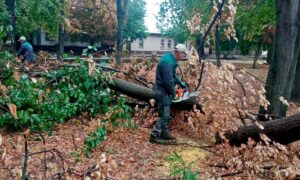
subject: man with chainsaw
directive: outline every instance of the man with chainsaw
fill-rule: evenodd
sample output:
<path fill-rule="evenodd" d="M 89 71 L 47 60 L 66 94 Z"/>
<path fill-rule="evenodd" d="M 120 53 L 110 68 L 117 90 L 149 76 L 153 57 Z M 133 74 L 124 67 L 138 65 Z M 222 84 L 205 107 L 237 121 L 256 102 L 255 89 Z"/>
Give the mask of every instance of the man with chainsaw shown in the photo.
<path fill-rule="evenodd" d="M 154 88 L 156 102 L 159 116 L 153 129 L 151 133 L 149 141 L 153 143 L 164 144 L 175 144 L 177 141 L 175 137 L 171 136 L 168 129 L 168 125 L 170 120 L 170 106 L 172 102 L 176 97 L 175 86 L 177 83 L 182 89 L 187 89 L 187 85 L 179 79 L 176 75 L 177 61 L 187 59 L 187 55 L 186 46 L 183 44 L 177 44 L 174 49 L 173 53 L 164 55 L 159 61 L 157 66 L 156 73 L 155 87 Z"/>

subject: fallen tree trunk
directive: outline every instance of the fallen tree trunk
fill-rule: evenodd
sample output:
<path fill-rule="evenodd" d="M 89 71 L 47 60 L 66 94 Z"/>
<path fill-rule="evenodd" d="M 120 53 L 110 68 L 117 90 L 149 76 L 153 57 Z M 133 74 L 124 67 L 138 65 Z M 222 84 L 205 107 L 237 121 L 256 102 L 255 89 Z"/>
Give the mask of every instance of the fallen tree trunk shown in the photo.
<path fill-rule="evenodd" d="M 130 97 L 149 103 L 150 99 L 155 99 L 155 95 L 153 90 L 149 88 L 141 86 L 121 79 L 115 78 L 113 78 L 113 83 L 108 85 L 110 86 L 109 87 L 114 90 L 124 94 Z M 172 104 L 172 107 L 177 109 L 188 110 L 192 109 L 194 105 L 198 104 L 196 96 L 193 96 L 193 97 L 183 101 L 175 103 Z"/>
<path fill-rule="evenodd" d="M 278 142 L 282 144 L 287 144 L 295 141 L 300 140 L 300 113 L 280 119 L 261 123 L 263 125 L 264 129 L 264 130 L 259 129 L 256 125 L 253 125 L 241 127 L 236 131 L 233 131 L 229 130 L 224 133 L 224 137 L 228 140 L 231 145 L 239 145 L 243 143 L 246 143 L 249 137 L 250 137 L 256 141 L 260 141 L 260 137 L 259 134 L 262 133 L 266 134 L 271 140 Z M 223 141 L 219 132 L 217 132 L 215 137 L 217 143 L 222 143 Z"/>

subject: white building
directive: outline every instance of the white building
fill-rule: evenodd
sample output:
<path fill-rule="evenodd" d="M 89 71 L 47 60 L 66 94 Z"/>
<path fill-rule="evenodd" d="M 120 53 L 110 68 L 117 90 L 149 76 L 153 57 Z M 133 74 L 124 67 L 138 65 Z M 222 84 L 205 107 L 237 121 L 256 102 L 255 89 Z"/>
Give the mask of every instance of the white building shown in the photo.
<path fill-rule="evenodd" d="M 171 53 L 174 50 L 175 42 L 172 38 L 168 38 L 159 33 L 149 33 L 147 37 L 143 39 L 138 39 L 126 45 L 131 46 L 126 49 L 130 50 L 130 54 L 134 56 L 151 56 L 152 52 L 156 52 L 158 56 L 160 56 L 167 53 Z M 57 43 L 57 38 L 53 40 L 47 37 L 46 33 L 42 32 L 41 32 L 33 36 L 33 44 L 35 47 L 39 47 L 39 49 L 44 49 L 52 51 L 56 51 Z M 63 42 L 65 46 L 65 50 L 70 50 L 70 49 L 74 50 L 78 50 L 81 48 L 85 48 L 90 44 L 87 42 L 82 42 L 78 41 L 74 42 L 68 41 Z M 101 47 L 101 42 L 94 43 L 96 47 Z"/>
<path fill-rule="evenodd" d="M 37 33 L 34 37 L 33 35 L 33 45 L 38 46 L 44 46 L 49 47 L 56 46 L 58 42 L 57 39 L 51 39 L 47 36 L 45 32 L 39 32 L 41 33 Z M 66 41 L 64 42 L 64 46 L 77 47 L 84 47 L 84 48 L 90 45 L 88 42 L 75 41 L 75 42 L 66 40 L 68 41 Z M 99 43 L 95 43 L 96 48 L 97 47 L 101 47 L 101 42 L 97 42 Z"/>
<path fill-rule="evenodd" d="M 151 55 L 154 51 L 159 55 L 167 53 L 173 51 L 175 43 L 173 39 L 162 36 L 160 33 L 151 33 L 144 39 L 138 39 L 132 42 L 131 45 L 131 54 L 134 55 L 134 54 L 139 55 Z"/>

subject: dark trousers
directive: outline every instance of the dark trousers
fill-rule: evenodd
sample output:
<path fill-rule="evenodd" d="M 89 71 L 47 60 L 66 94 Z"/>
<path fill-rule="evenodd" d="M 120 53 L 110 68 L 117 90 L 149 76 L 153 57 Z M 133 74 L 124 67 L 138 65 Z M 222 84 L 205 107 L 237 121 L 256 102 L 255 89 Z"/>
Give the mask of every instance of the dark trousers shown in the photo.
<path fill-rule="evenodd" d="M 151 133 L 151 136 L 158 137 L 160 136 L 162 132 L 168 132 L 168 126 L 170 119 L 170 104 L 165 104 L 164 102 L 158 101 L 158 105 L 157 107 L 159 116 L 153 129 Z"/>

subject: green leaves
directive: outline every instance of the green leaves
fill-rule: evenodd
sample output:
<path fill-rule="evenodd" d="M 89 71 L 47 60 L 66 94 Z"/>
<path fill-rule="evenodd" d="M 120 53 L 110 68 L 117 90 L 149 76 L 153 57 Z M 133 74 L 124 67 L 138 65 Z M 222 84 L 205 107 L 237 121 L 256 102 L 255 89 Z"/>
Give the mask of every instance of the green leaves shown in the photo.
<path fill-rule="evenodd" d="M 91 154 L 91 150 L 97 146 L 102 141 L 103 141 L 105 136 L 107 132 L 105 128 L 96 127 L 98 128 L 89 136 L 85 139 L 84 143 L 86 146 L 86 154 L 89 158 Z"/>
<path fill-rule="evenodd" d="M 64 22 L 60 15 L 61 10 L 64 8 L 64 4 L 61 3 L 60 0 L 16 0 L 16 7 L 15 11 L 16 17 L 17 32 L 24 35 L 31 33 L 35 30 L 39 30 L 41 29 L 46 32 L 52 37 L 57 36 L 59 23 Z"/>
<path fill-rule="evenodd" d="M 192 0 L 188 1 L 176 0 L 164 0 L 160 5 L 160 9 L 158 18 L 158 26 L 162 33 L 163 33 L 170 37 L 174 38 L 176 42 L 183 42 L 190 37 L 192 37 L 187 27 L 187 21 L 193 17 L 196 12 L 201 12 L 201 21 L 205 24 L 209 22 L 209 18 L 211 14 L 212 6 L 211 2 L 200 0 Z"/>
<path fill-rule="evenodd" d="M 170 167 L 171 175 L 176 177 L 177 176 L 181 176 L 184 178 L 182 179 L 193 180 L 197 180 L 197 177 L 199 173 L 198 170 L 192 170 L 194 165 L 193 163 L 186 163 L 179 154 L 175 151 L 173 151 L 172 154 L 167 157 L 166 158 L 167 162 L 171 163 L 170 164 Z"/>
<path fill-rule="evenodd" d="M 4 0 L 2 1 L 0 1 L 0 39 L 1 39 L 6 36 L 10 29 L 9 22 L 8 14 L 6 9 L 5 2 Z"/>
<path fill-rule="evenodd" d="M 238 6 L 235 24 L 235 26 L 237 30 L 240 35 L 242 39 L 246 40 L 255 41 L 257 37 L 261 35 L 264 26 L 269 25 L 274 26 L 275 24 L 276 17 L 275 12 L 275 0 L 252 0 L 248 5 L 244 5 L 242 4 Z"/>
<path fill-rule="evenodd" d="M 124 34 L 123 34 L 126 39 L 131 38 L 129 39 L 134 40 L 140 38 L 145 38 L 146 36 L 146 31 L 147 29 L 144 23 L 145 11 L 145 1 L 143 0 L 129 0 L 128 3 L 128 10 L 126 22 L 124 29 Z"/>
<path fill-rule="evenodd" d="M 112 117 L 112 121 L 115 125 L 119 118 L 130 119 L 130 110 L 125 104 L 125 100 L 115 96 L 115 94 L 108 88 L 105 76 L 100 69 L 95 70 L 92 76 L 88 76 L 88 68 L 86 64 L 82 63 L 80 67 L 68 68 L 61 68 L 59 71 L 44 75 L 48 79 L 47 83 L 40 81 L 36 83 L 32 82 L 26 74 L 22 75 L 19 81 L 13 80 L 9 86 L 7 86 L 7 96 L 0 96 L 0 107 L 6 107 L 8 103 L 15 104 L 17 108 L 17 112 L 18 120 L 23 127 L 38 130 L 51 130 L 51 127 L 56 123 L 63 122 L 68 119 L 78 115 L 83 112 L 87 112 L 92 117 L 99 113 L 105 114 L 111 111 L 113 115 Z M 14 129 L 18 129 L 18 127 L 10 113 L 0 109 L 0 128 Z"/>

